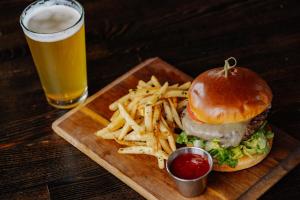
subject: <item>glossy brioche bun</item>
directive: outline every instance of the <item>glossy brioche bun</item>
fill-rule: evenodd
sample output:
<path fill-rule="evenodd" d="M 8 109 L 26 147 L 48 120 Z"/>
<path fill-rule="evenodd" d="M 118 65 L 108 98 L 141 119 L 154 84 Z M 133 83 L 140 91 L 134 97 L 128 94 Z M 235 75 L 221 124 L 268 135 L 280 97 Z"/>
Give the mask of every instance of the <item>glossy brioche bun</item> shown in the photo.
<path fill-rule="evenodd" d="M 251 157 L 245 156 L 239 159 L 236 167 L 232 168 L 230 166 L 226 165 L 219 165 L 215 163 L 214 162 L 213 169 L 214 171 L 225 172 L 232 172 L 241 170 L 249 168 L 259 163 L 268 155 L 270 151 L 264 154 L 256 154 Z M 271 150 L 273 142 L 273 138 L 268 140 L 270 149 Z"/>
<path fill-rule="evenodd" d="M 191 110 L 197 119 L 203 122 L 213 124 L 219 124 L 237 122 L 246 121 L 258 115 L 268 108 L 271 104 L 272 98 L 272 94 L 271 90 L 265 81 L 258 75 L 254 72 L 246 68 L 234 67 L 228 71 L 228 76 L 225 78 L 223 68 L 216 68 L 206 71 L 198 76 L 193 82 L 189 90 L 188 96 L 189 98 L 189 105 Z"/>

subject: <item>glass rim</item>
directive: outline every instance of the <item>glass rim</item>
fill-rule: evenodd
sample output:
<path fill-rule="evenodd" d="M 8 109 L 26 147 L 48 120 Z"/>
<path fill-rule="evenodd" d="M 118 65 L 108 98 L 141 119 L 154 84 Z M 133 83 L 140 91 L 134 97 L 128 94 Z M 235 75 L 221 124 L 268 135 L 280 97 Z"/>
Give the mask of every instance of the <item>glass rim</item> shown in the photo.
<path fill-rule="evenodd" d="M 69 2 L 73 2 L 79 7 L 81 12 L 79 13 L 80 15 L 80 17 L 74 24 L 67 28 L 60 31 L 55 32 L 51 33 L 40 33 L 29 29 L 23 22 L 25 18 L 26 13 L 30 8 L 31 7 L 40 2 L 52 2 L 51 0 L 49 1 L 41 0 L 37 0 L 26 6 L 26 7 L 22 12 L 19 19 L 21 27 L 27 31 L 33 34 L 38 35 L 53 35 L 62 33 L 75 27 L 76 26 L 83 20 L 84 16 L 84 11 L 83 7 L 78 1 L 74 0 L 68 0 L 70 1 L 64 0 L 57 0 L 60 1 Z M 65 4 L 52 4 L 55 5 L 63 5 Z M 66 6 L 68 6 L 68 5 L 64 5 Z M 52 6 L 51 4 L 50 6 Z"/>

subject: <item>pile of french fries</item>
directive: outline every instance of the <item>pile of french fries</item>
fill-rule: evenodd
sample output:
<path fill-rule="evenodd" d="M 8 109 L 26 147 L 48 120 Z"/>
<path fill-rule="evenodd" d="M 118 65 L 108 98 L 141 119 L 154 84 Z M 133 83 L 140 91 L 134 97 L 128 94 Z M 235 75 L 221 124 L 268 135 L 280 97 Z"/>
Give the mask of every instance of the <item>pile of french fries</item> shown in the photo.
<path fill-rule="evenodd" d="M 162 86 L 154 75 L 148 82 L 139 81 L 136 89 L 129 90 L 129 93 L 112 103 L 109 107 L 110 110 L 114 112 L 107 127 L 104 128 L 96 132 L 96 135 L 104 139 L 111 139 L 122 145 L 126 146 L 118 150 L 119 153 L 126 154 L 145 154 L 155 156 L 158 161 L 158 165 L 160 169 L 164 169 L 164 162 L 172 152 L 176 150 L 175 140 L 177 135 L 174 132 L 175 128 L 182 128 L 182 124 L 179 115 L 180 111 L 186 106 L 188 90 L 192 82 L 187 82 L 181 85 L 178 84 L 170 85 L 166 81 Z"/>

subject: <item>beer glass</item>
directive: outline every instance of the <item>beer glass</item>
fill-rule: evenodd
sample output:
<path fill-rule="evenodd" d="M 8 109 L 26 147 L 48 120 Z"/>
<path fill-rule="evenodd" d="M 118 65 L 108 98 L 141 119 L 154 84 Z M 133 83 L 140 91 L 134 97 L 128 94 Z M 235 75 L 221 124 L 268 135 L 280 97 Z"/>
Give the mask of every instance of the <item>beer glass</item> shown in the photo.
<path fill-rule="evenodd" d="M 67 109 L 75 106 L 86 99 L 87 95 L 87 84 L 86 61 L 85 39 L 84 18 L 84 11 L 81 5 L 76 0 L 38 0 L 26 7 L 20 17 L 20 23 L 24 33 L 32 55 L 34 63 L 38 72 L 40 80 L 48 102 L 53 106 L 58 108 Z"/>

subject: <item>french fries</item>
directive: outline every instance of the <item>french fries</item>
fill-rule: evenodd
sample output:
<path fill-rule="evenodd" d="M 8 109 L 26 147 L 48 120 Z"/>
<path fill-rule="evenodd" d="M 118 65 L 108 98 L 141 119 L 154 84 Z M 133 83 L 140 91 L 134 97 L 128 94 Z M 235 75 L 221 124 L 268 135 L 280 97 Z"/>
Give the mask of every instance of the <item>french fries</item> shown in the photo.
<path fill-rule="evenodd" d="M 130 94 L 128 94 L 120 98 L 109 106 L 109 109 L 113 111 L 117 110 L 118 106 L 119 103 L 123 103 L 127 101 L 130 97 Z"/>
<path fill-rule="evenodd" d="M 135 122 L 137 121 L 134 121 L 134 120 L 128 113 L 125 109 L 122 104 L 121 105 L 119 102 L 118 107 L 120 111 L 120 114 L 129 125 L 130 126 L 137 132 L 141 134 L 144 133 L 144 129 Z"/>
<path fill-rule="evenodd" d="M 124 140 L 129 141 L 144 141 L 144 142 L 148 141 L 150 136 L 148 135 L 150 134 L 142 134 L 144 135 L 139 134 L 134 131 L 131 132 L 124 137 Z"/>
<path fill-rule="evenodd" d="M 136 89 L 130 89 L 128 93 L 111 104 L 109 108 L 113 113 L 109 124 L 104 128 L 96 132 L 95 135 L 103 139 L 115 140 L 119 144 L 124 146 L 117 151 L 122 154 L 144 154 L 156 157 L 160 169 L 164 169 L 164 162 L 172 152 L 176 150 L 174 129 L 177 127 L 182 128 L 182 124 L 178 113 L 187 105 L 187 96 L 188 90 L 191 84 L 190 81 L 181 85 L 177 84 L 169 85 L 168 81 L 163 84 L 162 85 L 154 75 L 148 82 L 141 80 L 139 81 Z"/>

